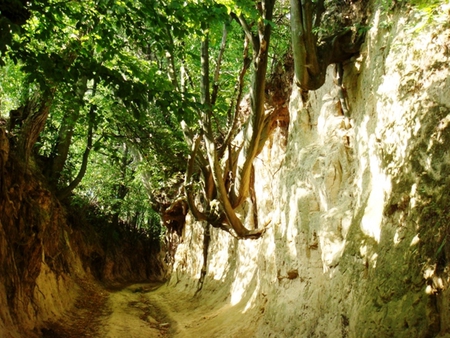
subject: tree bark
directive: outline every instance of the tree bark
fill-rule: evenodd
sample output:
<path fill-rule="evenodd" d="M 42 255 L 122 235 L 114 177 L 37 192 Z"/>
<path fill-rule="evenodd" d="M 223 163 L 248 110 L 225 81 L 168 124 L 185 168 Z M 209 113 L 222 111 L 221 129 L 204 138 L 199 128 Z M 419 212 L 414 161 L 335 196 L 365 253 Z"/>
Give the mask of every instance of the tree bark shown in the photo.
<path fill-rule="evenodd" d="M 80 110 L 83 104 L 83 98 L 87 90 L 87 78 L 84 77 L 79 80 L 75 91 L 76 99 L 75 106 L 64 114 L 58 134 L 58 139 L 52 155 L 51 156 L 51 171 L 49 174 L 51 184 L 56 186 L 60 178 L 62 170 L 63 170 L 67 159 L 74 132 L 74 128 L 80 116 Z M 97 85 L 95 82 L 93 90 L 93 95 L 95 95 Z"/>
<path fill-rule="evenodd" d="M 213 85 L 213 89 L 211 99 L 211 104 L 214 105 L 216 101 L 218 93 L 219 85 L 219 81 L 221 65 L 226 45 L 227 33 L 227 27 L 225 23 L 223 25 L 223 29 L 221 45 L 214 74 Z"/>
<path fill-rule="evenodd" d="M 244 160 L 243 166 L 237 171 L 235 184 L 231 194 L 231 200 L 234 208 L 238 207 L 247 198 L 249 191 L 251 171 L 253 165 L 253 161 L 258 154 L 259 146 L 266 120 L 265 111 L 265 87 L 268 59 L 268 50 L 270 43 L 271 27 L 270 22 L 272 19 L 274 0 L 267 0 L 262 3 L 263 8 L 262 13 L 262 20 L 258 24 L 258 36 L 256 46 L 253 38 L 253 49 L 257 51 L 254 56 L 253 60 L 255 68 L 252 79 L 252 88 L 250 97 L 252 114 L 245 129 L 245 141 L 241 156 Z"/>
<path fill-rule="evenodd" d="M 25 163 L 28 164 L 33 148 L 37 141 L 41 132 L 43 130 L 51 108 L 56 88 L 52 88 L 44 93 L 40 103 L 39 108 L 35 111 L 30 111 L 24 121 L 18 137 L 18 147 L 17 145 L 18 152 L 22 157 Z"/>
<path fill-rule="evenodd" d="M 189 208 L 196 220 L 203 221 L 207 220 L 206 215 L 199 211 L 195 203 L 195 199 L 193 189 L 193 182 L 190 181 L 195 170 L 195 162 L 198 151 L 200 145 L 201 137 L 195 137 L 190 155 L 189 154 L 187 169 L 185 177 L 185 189 L 186 197 Z"/>
<path fill-rule="evenodd" d="M 250 92 L 251 110 L 251 115 L 245 126 L 245 134 L 243 144 L 236 147 L 230 143 L 236 134 L 235 130 L 238 123 L 237 112 L 242 91 L 243 77 L 250 64 L 247 54 L 247 46 L 244 51 L 244 65 L 239 77 L 236 89 L 237 95 L 235 114 L 228 114 L 229 119 L 228 130 L 224 140 L 222 134 L 216 137 L 212 125 L 213 105 L 218 94 L 217 79 L 226 36 L 226 30 L 224 30 L 221 49 L 214 79 L 213 99 L 210 94 L 208 35 L 206 33 L 201 46 L 201 101 L 203 105 L 203 109 L 200 114 L 201 135 L 194 137 L 189 131 L 185 130 L 185 135 L 189 138 L 188 143 L 192 148 L 187 168 L 185 184 L 187 201 L 191 211 L 195 218 L 201 221 L 205 220 L 214 227 L 219 227 L 233 233 L 239 238 L 258 238 L 265 229 L 248 230 L 237 215 L 235 209 L 243 203 L 249 195 L 253 163 L 254 159 L 260 152 L 268 136 L 268 122 L 272 117 L 266 116 L 265 105 L 265 87 L 268 59 L 268 50 L 270 42 L 271 24 L 274 0 L 266 0 L 256 5 L 262 18 L 258 22 L 257 34 L 253 34 L 243 15 L 233 17 L 241 26 L 253 49 L 253 64 L 255 68 L 252 78 L 252 87 Z M 196 164 L 202 175 L 204 201 L 202 212 L 196 207 L 192 181 Z M 224 162 L 225 150 L 228 150 L 228 158 Z"/>
<path fill-rule="evenodd" d="M 122 156 L 122 162 L 120 168 L 120 180 L 117 184 L 116 200 L 118 201 L 114 206 L 113 211 L 113 215 L 112 220 L 113 226 L 117 227 L 119 224 L 119 218 L 121 206 L 129 190 L 125 183 L 124 183 L 127 177 L 127 170 L 129 158 L 129 149 L 126 143 L 123 144 L 124 150 Z"/>
<path fill-rule="evenodd" d="M 320 62 L 317 51 L 317 37 L 313 32 L 313 18 L 314 14 L 312 0 L 290 0 L 291 8 L 291 32 L 294 61 L 295 82 L 301 88 L 306 91 L 315 90 L 321 87 L 325 80 L 325 73 L 327 66 Z M 320 18 L 323 12 L 322 9 L 316 13 L 316 24 L 320 22 Z"/>
<path fill-rule="evenodd" d="M 87 142 L 85 150 L 83 154 L 81 166 L 79 171 L 77 175 L 73 181 L 66 187 L 57 192 L 57 197 L 62 200 L 68 197 L 71 193 L 81 182 L 86 172 L 88 163 L 89 155 L 93 145 L 93 136 L 96 105 L 91 105 L 88 116 L 89 124 L 88 129 Z"/>
<path fill-rule="evenodd" d="M 314 33 L 314 28 L 319 28 L 321 24 L 321 20 L 325 10 L 324 0 L 319 0 L 315 2 L 311 0 L 290 0 L 291 10 L 291 33 L 294 61 L 294 80 L 298 87 L 305 91 L 316 90 L 324 84 L 326 76 L 327 67 L 331 64 L 344 62 L 359 52 L 360 47 L 364 39 L 364 33 L 358 34 L 353 38 L 353 33 L 348 27 L 344 27 L 334 35 L 322 41 L 318 45 L 318 38 L 316 33 Z"/>

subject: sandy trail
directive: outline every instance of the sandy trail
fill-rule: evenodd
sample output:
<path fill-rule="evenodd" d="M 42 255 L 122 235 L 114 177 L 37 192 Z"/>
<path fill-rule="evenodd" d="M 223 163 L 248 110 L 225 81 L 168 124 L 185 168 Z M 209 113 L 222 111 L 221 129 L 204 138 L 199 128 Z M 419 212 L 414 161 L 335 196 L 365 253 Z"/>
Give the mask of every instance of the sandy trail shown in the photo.
<path fill-rule="evenodd" d="M 102 324 L 99 329 L 98 336 L 108 338 L 118 338 L 127 337 L 131 338 L 150 337 L 171 337 L 172 326 L 164 312 L 150 302 L 147 294 L 157 289 L 161 285 L 155 284 L 136 284 L 110 293 L 106 306 L 108 309 L 108 315 L 102 318 Z"/>
<path fill-rule="evenodd" d="M 213 297 L 202 297 L 179 293 L 174 289 L 165 285 L 149 284 L 134 284 L 117 292 L 111 293 L 107 304 L 112 312 L 104 321 L 103 330 L 98 337 L 117 338 L 128 337 L 132 338 L 153 337 L 206 337 L 253 337 L 257 326 L 255 320 L 243 313 L 242 308 L 238 306 L 232 307 L 225 297 L 220 297 L 220 293 Z"/>
<path fill-rule="evenodd" d="M 43 331 L 43 338 L 78 338 L 82 337 L 115 338 L 137 338 L 208 337 L 255 337 L 255 331 L 257 327 L 257 317 L 245 312 L 241 306 L 231 306 L 227 300 L 227 296 L 219 293 L 206 297 L 187 295 L 160 283 L 147 283 L 143 284 L 134 284 L 123 288 L 106 290 L 91 286 L 91 293 L 86 295 L 78 302 L 73 311 L 49 329 Z"/>

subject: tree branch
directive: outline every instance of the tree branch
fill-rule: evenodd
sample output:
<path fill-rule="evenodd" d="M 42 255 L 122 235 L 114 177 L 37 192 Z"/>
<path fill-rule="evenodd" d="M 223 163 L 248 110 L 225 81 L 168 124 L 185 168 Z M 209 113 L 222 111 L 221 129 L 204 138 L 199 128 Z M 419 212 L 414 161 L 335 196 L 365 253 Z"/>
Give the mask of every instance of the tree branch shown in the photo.
<path fill-rule="evenodd" d="M 201 43 L 201 101 L 207 108 L 209 110 L 211 105 L 210 92 L 209 68 L 209 35 L 206 29 L 204 31 L 205 35 Z"/>
<path fill-rule="evenodd" d="M 223 207 L 223 211 L 230 225 L 239 237 L 245 237 L 248 235 L 249 231 L 242 223 L 236 214 L 230 202 L 226 188 L 223 179 L 223 175 L 221 167 L 219 162 L 217 158 L 217 152 L 215 147 L 214 140 L 210 137 L 213 135 L 206 135 L 205 133 L 204 138 L 205 143 L 208 157 L 212 171 L 212 175 L 217 189 L 218 194 L 218 198 L 220 202 Z"/>
<path fill-rule="evenodd" d="M 46 91 L 43 95 L 44 96 L 40 103 L 39 107 L 36 111 L 31 107 L 34 102 L 30 101 L 25 108 L 26 111 L 28 105 L 30 110 L 23 123 L 18 138 L 18 150 L 25 162 L 27 164 L 31 155 L 32 150 L 38 139 L 41 132 L 44 128 L 53 102 L 54 95 L 56 91 L 56 86 Z"/>
<path fill-rule="evenodd" d="M 252 114 L 245 129 L 245 136 L 248 141 L 245 141 L 243 151 L 240 155 L 244 157 L 244 163 L 241 169 L 237 172 L 236 183 L 231 191 L 230 198 L 235 209 L 238 206 L 245 200 L 249 193 L 250 177 L 254 159 L 258 154 L 259 145 L 261 141 L 261 131 L 263 130 L 265 117 L 265 87 L 268 59 L 268 50 L 270 42 L 272 13 L 274 4 L 274 0 L 266 0 L 264 3 L 265 14 L 264 19 L 268 22 L 259 26 L 259 38 L 260 40 L 258 52 L 254 55 L 255 71 L 253 74 L 251 95 L 250 97 Z"/>
<path fill-rule="evenodd" d="M 170 29 L 167 25 L 167 34 L 169 38 L 170 44 L 168 45 L 172 48 L 169 48 L 171 49 L 166 51 L 166 57 L 168 58 L 170 67 L 169 68 L 169 76 L 173 86 L 180 92 L 180 88 L 177 77 L 175 64 L 175 60 L 173 55 L 174 43 L 172 35 L 170 31 Z"/>
<path fill-rule="evenodd" d="M 242 28 L 247 39 L 251 42 L 254 51 L 256 54 L 259 50 L 260 46 L 259 47 L 260 42 L 257 36 L 256 36 L 252 33 L 251 28 L 246 21 L 244 16 L 242 14 L 238 16 L 234 13 L 231 13 L 232 18 L 236 20 L 240 25 Z"/>
<path fill-rule="evenodd" d="M 196 220 L 203 221 L 207 219 L 204 213 L 200 212 L 196 206 L 193 192 L 193 188 L 191 180 L 193 174 L 195 170 L 195 161 L 198 151 L 200 144 L 201 139 L 198 135 L 193 140 L 191 153 L 188 158 L 188 162 L 186 174 L 185 179 L 185 189 L 188 206 Z"/>
<path fill-rule="evenodd" d="M 247 71 L 251 64 L 251 60 L 248 56 L 248 44 L 246 43 L 244 47 L 244 63 L 238 77 L 234 92 L 237 93 L 235 101 L 231 103 L 227 114 L 229 121 L 229 125 L 227 134 L 221 147 L 218 149 L 219 153 L 219 158 L 222 158 L 226 149 L 228 149 L 231 143 L 232 139 L 236 136 L 237 126 L 239 120 L 240 104 L 241 103 L 244 84 L 245 75 Z M 230 113 L 233 111 L 233 114 Z"/>
<path fill-rule="evenodd" d="M 87 168 L 89 155 L 93 145 L 93 134 L 95 118 L 96 105 L 92 104 L 90 108 L 88 115 L 88 127 L 87 142 L 85 150 L 82 157 L 82 163 L 79 171 L 77 175 L 73 181 L 66 187 L 57 192 L 57 197 L 62 200 L 68 197 L 73 190 L 77 187 L 82 180 L 86 172 Z M 96 87 L 94 86 L 94 92 Z"/>
<path fill-rule="evenodd" d="M 74 92 L 76 101 L 73 107 L 68 109 L 64 114 L 58 134 L 58 137 L 54 148 L 50 157 L 51 159 L 51 171 L 49 174 L 50 181 L 55 187 L 59 180 L 67 159 L 74 132 L 74 128 L 79 118 L 81 109 L 83 105 L 83 98 L 87 90 L 87 77 L 83 75 L 77 82 Z M 96 87 L 96 82 L 93 89 L 93 95 L 95 95 Z"/>
<path fill-rule="evenodd" d="M 211 97 L 211 104 L 214 105 L 216 101 L 218 93 L 219 85 L 220 70 L 221 68 L 222 60 L 226 45 L 227 33 L 227 27 L 225 22 L 223 25 L 223 29 L 221 45 L 219 52 L 219 53 L 215 70 L 213 82 L 213 89 Z"/>

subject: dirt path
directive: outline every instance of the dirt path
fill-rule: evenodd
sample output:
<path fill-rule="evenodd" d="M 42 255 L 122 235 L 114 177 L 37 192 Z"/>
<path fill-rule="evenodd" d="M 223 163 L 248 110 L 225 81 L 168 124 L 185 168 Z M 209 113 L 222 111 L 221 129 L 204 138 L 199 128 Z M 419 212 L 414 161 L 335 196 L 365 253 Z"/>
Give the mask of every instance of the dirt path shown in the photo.
<path fill-rule="evenodd" d="M 155 337 L 198 338 L 255 337 L 259 319 L 262 314 L 263 309 L 248 309 L 246 301 L 233 307 L 230 303 L 227 290 L 221 290 L 207 296 L 194 296 L 180 292 L 166 285 L 144 284 L 134 284 L 110 296 L 109 302 L 114 310 L 108 318 L 108 325 L 104 327 L 107 331 L 99 337 L 115 338 L 132 337 L 130 338 Z"/>
<path fill-rule="evenodd" d="M 174 289 L 158 283 L 147 283 L 130 285 L 122 288 L 105 290 L 98 286 L 91 285 L 83 287 L 86 291 L 84 296 L 77 303 L 74 310 L 57 323 L 43 331 L 43 338 L 78 338 L 83 337 L 106 338 L 151 338 L 194 337 L 198 338 L 205 337 L 254 337 L 257 326 L 257 316 L 248 314 L 243 308 L 238 306 L 232 307 L 227 300 L 227 296 L 217 294 L 213 297 L 194 297 L 190 295 L 178 293 Z"/>
<path fill-rule="evenodd" d="M 46 328 L 41 330 L 42 338 L 73 338 L 96 337 L 100 327 L 102 326 L 104 317 L 109 315 L 108 309 L 106 305 L 109 293 L 98 285 L 88 281 L 78 279 L 77 283 L 80 287 L 82 295 L 76 302 L 72 311 L 65 314 L 61 319 L 56 322 L 51 324 Z"/>
<path fill-rule="evenodd" d="M 122 289 L 111 292 L 107 304 L 110 313 L 102 320 L 102 325 L 98 333 L 98 337 L 113 338 L 120 338 L 127 337 L 131 338 L 152 337 L 168 337 L 172 336 L 173 326 L 168 316 L 159 308 L 159 304 L 153 304 L 147 295 L 156 290 L 162 285 L 159 284 L 135 284 Z"/>

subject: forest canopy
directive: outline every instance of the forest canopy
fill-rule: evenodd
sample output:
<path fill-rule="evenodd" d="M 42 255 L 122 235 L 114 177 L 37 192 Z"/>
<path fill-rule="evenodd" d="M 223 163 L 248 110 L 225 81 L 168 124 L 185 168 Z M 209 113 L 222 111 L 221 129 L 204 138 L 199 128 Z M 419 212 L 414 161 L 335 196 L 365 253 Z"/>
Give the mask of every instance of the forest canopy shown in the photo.
<path fill-rule="evenodd" d="M 24 167 L 42 174 L 52 191 L 63 201 L 94 204 L 116 224 L 126 224 L 137 229 L 158 228 L 157 213 L 171 231 L 181 232 L 187 211 L 206 225 L 220 228 L 239 238 L 258 238 L 264 230 L 257 218 L 253 163 L 276 125 L 286 120 L 287 91 L 278 90 L 295 82 L 306 101 L 310 92 L 323 84 L 328 65 L 346 62 L 359 51 L 365 32 L 365 0 L 334 0 L 192 1 L 70 0 L 20 1 L 0 1 L 0 108 L 2 123 L 10 141 L 10 153 L 19 158 Z M 246 203 L 254 207 L 253 229 L 246 228 L 236 211 Z"/>

